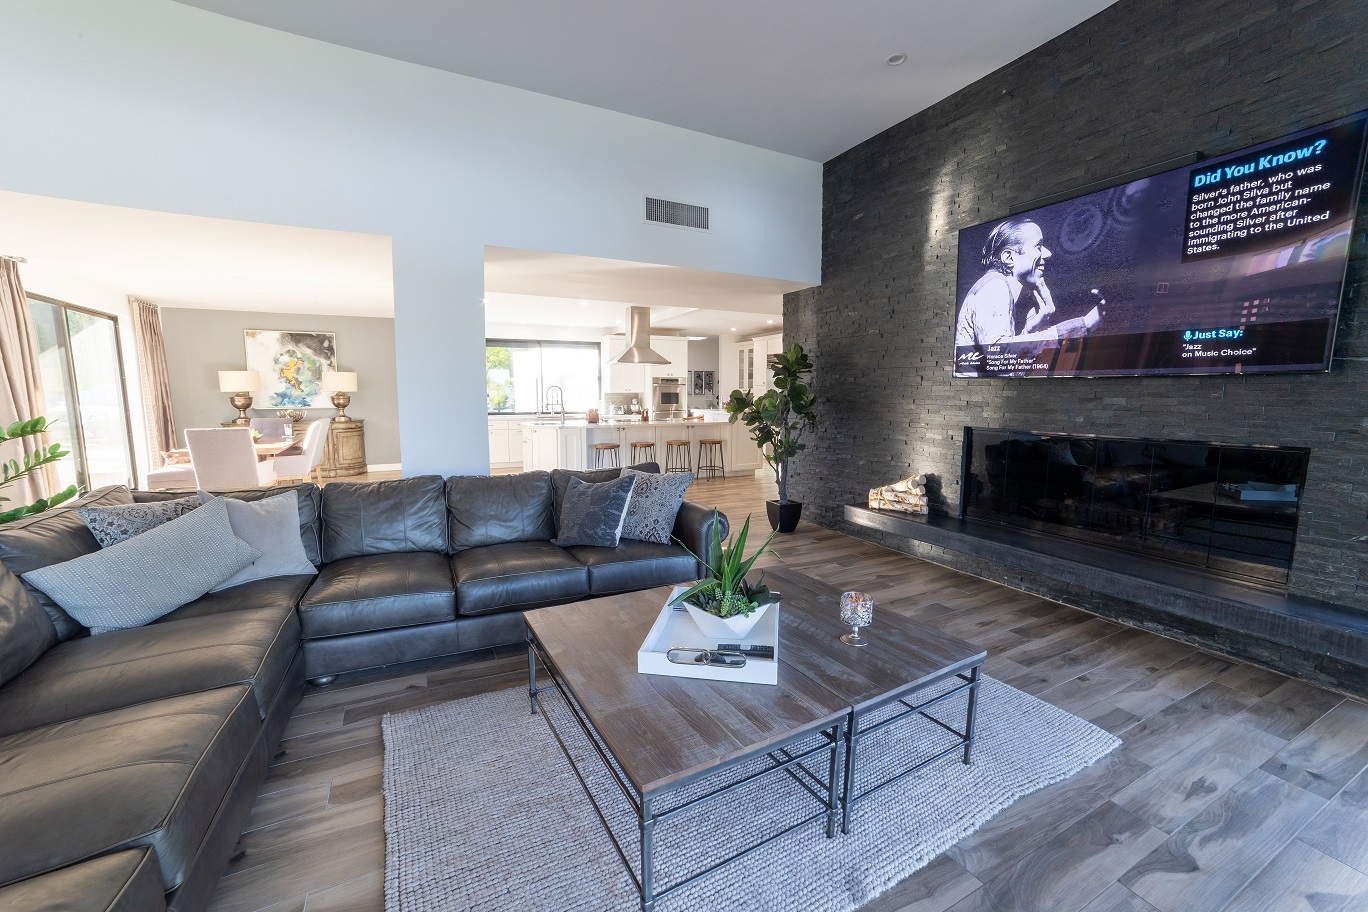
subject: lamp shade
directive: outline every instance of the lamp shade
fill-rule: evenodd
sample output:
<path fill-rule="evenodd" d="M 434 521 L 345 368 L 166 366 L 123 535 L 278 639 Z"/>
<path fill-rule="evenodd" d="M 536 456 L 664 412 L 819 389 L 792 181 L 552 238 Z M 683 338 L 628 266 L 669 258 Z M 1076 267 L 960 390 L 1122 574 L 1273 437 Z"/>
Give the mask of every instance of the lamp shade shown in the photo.
<path fill-rule="evenodd" d="M 260 375 L 257 371 L 218 371 L 219 387 L 221 392 L 252 392 L 259 391 L 262 387 Z"/>
<path fill-rule="evenodd" d="M 324 391 L 333 392 L 356 392 L 358 389 L 356 373 L 347 371 L 321 371 L 320 385 Z"/>

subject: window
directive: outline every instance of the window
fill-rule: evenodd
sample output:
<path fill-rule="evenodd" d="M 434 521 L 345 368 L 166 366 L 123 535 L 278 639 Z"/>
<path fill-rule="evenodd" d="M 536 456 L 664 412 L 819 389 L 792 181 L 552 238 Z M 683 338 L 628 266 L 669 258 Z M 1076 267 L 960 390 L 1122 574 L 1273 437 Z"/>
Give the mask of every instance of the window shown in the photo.
<path fill-rule="evenodd" d="M 114 318 L 30 295 L 29 306 L 34 321 L 51 439 L 69 449 L 73 455 L 54 464 L 62 488 L 74 483 L 85 491 L 110 484 L 134 484 L 134 468 L 130 423 L 125 394 L 123 366 Z"/>
<path fill-rule="evenodd" d="M 489 413 L 532 413 L 555 404 L 556 394 L 552 391 L 548 402 L 548 390 L 558 386 L 566 413 L 580 413 L 598 406 L 601 398 L 600 349 L 596 343 L 562 342 L 530 340 L 488 340 L 486 350 L 487 408 Z"/>

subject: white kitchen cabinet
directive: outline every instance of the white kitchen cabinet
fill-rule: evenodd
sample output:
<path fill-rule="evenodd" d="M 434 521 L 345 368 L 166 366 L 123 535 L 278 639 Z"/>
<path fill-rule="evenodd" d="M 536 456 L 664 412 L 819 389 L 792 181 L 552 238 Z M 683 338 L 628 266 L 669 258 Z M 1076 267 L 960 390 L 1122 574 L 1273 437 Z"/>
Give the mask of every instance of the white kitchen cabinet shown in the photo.
<path fill-rule="evenodd" d="M 651 347 L 658 353 L 669 360 L 670 364 L 660 365 L 648 365 L 651 379 L 666 377 L 687 380 L 688 339 L 664 337 L 652 337 Z"/>
<path fill-rule="evenodd" d="M 601 339 L 602 384 L 604 393 L 633 393 L 645 400 L 649 398 L 650 384 L 649 365 L 617 363 L 615 359 L 624 352 L 627 346 L 626 338 L 622 336 L 606 336 Z"/>
<path fill-rule="evenodd" d="M 521 423 L 526 418 L 512 418 L 492 415 L 488 420 L 488 442 L 491 466 L 506 467 L 519 465 L 522 461 L 522 432 Z"/>
<path fill-rule="evenodd" d="M 770 359 L 784 350 L 782 332 L 758 337 L 753 340 L 755 367 L 755 384 L 753 388 L 755 395 L 759 396 L 772 388 L 772 372 Z"/>

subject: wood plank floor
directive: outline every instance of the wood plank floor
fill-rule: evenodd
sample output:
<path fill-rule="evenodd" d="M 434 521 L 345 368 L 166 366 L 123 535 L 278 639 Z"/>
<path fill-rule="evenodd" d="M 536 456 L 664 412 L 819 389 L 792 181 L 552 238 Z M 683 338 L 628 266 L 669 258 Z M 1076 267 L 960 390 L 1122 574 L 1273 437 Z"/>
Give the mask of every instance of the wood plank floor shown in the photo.
<path fill-rule="evenodd" d="M 806 524 L 777 546 L 784 564 L 839 587 L 858 587 L 875 594 L 881 610 L 896 610 L 987 647 L 986 672 L 1119 734 L 1124 747 L 1077 776 L 1023 799 L 921 871 L 866 906 L 863 912 L 970 912 L 974 910 L 1069 912 L 1368 909 L 1368 706 L 1281 676 Z M 383 907 L 384 844 L 381 790 L 381 715 L 509 686 L 525 680 L 525 651 L 519 647 L 350 676 L 303 697 L 216 896 L 215 912 L 379 912 Z M 689 499 L 717 506 L 736 521 L 752 512 L 760 525 L 773 485 L 757 478 L 696 482 Z"/>

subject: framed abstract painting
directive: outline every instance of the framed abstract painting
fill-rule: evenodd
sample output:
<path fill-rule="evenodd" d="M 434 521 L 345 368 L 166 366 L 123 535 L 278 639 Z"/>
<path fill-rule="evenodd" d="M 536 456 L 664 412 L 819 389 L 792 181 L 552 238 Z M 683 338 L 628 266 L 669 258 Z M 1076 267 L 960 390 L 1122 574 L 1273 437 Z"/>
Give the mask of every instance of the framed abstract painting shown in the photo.
<path fill-rule="evenodd" d="M 321 372 L 337 370 L 335 334 L 328 332 L 300 332 L 250 329 L 245 332 L 246 368 L 260 373 L 263 383 L 261 407 L 278 409 L 287 408 L 304 409 L 329 407 L 329 396 L 321 388 Z"/>

